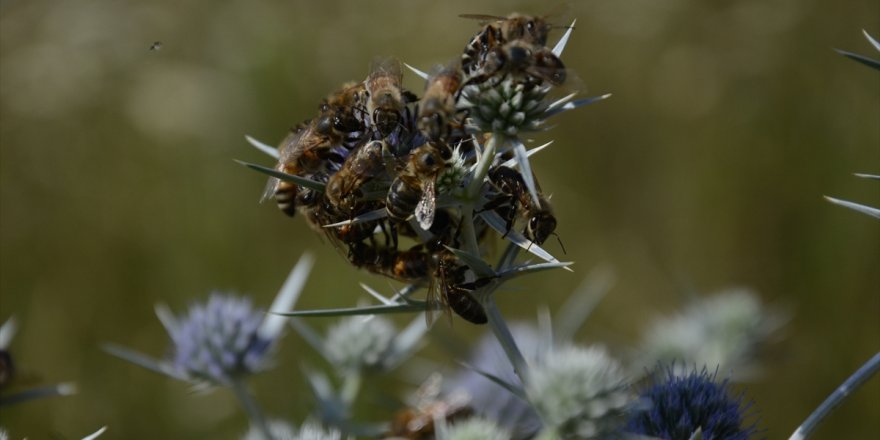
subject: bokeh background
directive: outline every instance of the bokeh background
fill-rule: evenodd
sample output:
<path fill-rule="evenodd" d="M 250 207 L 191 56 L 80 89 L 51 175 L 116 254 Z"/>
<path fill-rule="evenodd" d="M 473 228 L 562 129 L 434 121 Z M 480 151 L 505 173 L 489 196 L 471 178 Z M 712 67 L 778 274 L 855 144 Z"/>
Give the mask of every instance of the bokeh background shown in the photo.
<path fill-rule="evenodd" d="M 113 341 L 160 357 L 167 349 L 167 338 L 152 309 L 160 301 L 179 311 L 216 288 L 249 294 L 266 307 L 300 254 L 308 249 L 319 258 L 299 307 L 349 306 L 364 297 L 357 282 L 387 289 L 387 281 L 353 269 L 299 219 L 287 219 L 270 204 L 257 204 L 266 179 L 232 162 L 234 158 L 271 165 L 272 161 L 243 142 L 246 133 L 273 144 L 295 123 L 312 115 L 321 97 L 344 81 L 363 78 L 374 55 L 393 55 L 424 69 L 456 57 L 478 25 L 456 17 L 461 13 L 548 12 L 541 2 L 244 1 L 4 0 L 0 2 L 0 270 L 0 320 L 15 315 L 21 325 L 11 351 L 35 383 L 77 381 L 80 394 L 1 409 L 0 422 L 16 438 L 76 438 L 109 424 L 108 438 L 235 438 L 247 425 L 229 392 L 193 396 L 183 385 L 106 355 L 99 344 Z M 613 93 L 612 99 L 559 117 L 552 132 L 535 134 L 535 141 L 557 140 L 533 162 L 544 189 L 552 195 L 568 259 L 576 262 L 575 273 L 545 272 L 523 280 L 498 300 L 510 319 L 533 319 L 538 304 L 558 306 L 594 266 L 607 263 L 618 273 L 618 283 L 582 331 L 582 341 L 604 343 L 619 352 L 632 345 L 655 316 L 673 313 L 688 295 L 703 295 L 728 286 L 750 286 L 769 304 L 790 311 L 792 318 L 763 360 L 765 374 L 744 385 L 768 438 L 786 437 L 831 390 L 880 348 L 880 222 L 823 201 L 822 194 L 880 206 L 880 184 L 851 176 L 853 172 L 880 172 L 880 80 L 877 72 L 837 55 L 832 47 L 877 56 L 860 31 L 880 36 L 880 3 L 873 1 L 748 0 L 723 2 L 683 0 L 572 1 L 560 17 L 579 19 L 564 59 L 592 94 Z M 323 364 L 296 334 L 284 339 L 276 367 L 251 382 L 266 412 L 301 422 L 312 402 L 299 366 Z M 880 433 L 880 381 L 875 379 L 833 414 L 816 438 L 853 438 Z M 459 320 L 436 326 L 423 356 L 451 364 L 483 331 Z M 404 380 L 390 376 L 370 385 L 393 397 L 404 389 Z M 358 414 L 371 421 L 389 416 L 391 409 L 368 401 Z M 552 240 L 546 247 L 558 255 L 562 250 Z M 161 51 L 148 50 L 154 41 L 162 41 Z M 411 74 L 406 84 L 421 90 Z"/>

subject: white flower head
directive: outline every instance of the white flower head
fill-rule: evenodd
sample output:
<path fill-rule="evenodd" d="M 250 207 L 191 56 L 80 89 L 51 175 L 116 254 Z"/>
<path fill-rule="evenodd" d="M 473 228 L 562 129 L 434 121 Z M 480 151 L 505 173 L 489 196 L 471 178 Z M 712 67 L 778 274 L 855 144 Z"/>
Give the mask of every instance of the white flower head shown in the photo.
<path fill-rule="evenodd" d="M 444 434 L 437 437 L 441 440 L 508 440 L 512 438 L 511 434 L 507 431 L 499 427 L 493 422 L 485 419 L 477 418 L 469 418 L 464 420 L 455 422 L 447 427 Z"/>
<path fill-rule="evenodd" d="M 550 352 L 529 370 L 526 377 L 526 394 L 546 427 L 562 437 L 597 438 L 615 430 L 620 424 L 623 411 L 630 401 L 625 378 L 620 364 L 601 347 L 567 347 Z"/>
<path fill-rule="evenodd" d="M 381 317 L 366 318 L 361 316 L 354 316 L 342 320 L 330 328 L 325 340 L 324 348 L 327 359 L 335 366 L 345 372 L 357 371 L 367 369 L 383 369 L 388 356 L 392 353 L 392 344 L 397 331 L 390 321 Z"/>
<path fill-rule="evenodd" d="M 270 420 L 268 423 L 268 428 L 273 440 L 294 440 L 296 437 L 296 428 L 284 420 Z M 260 428 L 252 424 L 249 429 L 242 438 L 242 440 L 266 440 L 264 433 Z"/>
<path fill-rule="evenodd" d="M 717 367 L 724 371 L 736 370 L 740 374 L 747 371 L 759 347 L 784 321 L 779 315 L 768 311 L 753 292 L 747 289 L 738 288 L 724 291 L 690 304 L 678 315 L 659 320 L 652 325 L 644 338 L 641 351 L 648 365 L 657 362 L 676 365 L 677 370 L 685 372 L 694 365 L 704 365 L 710 368 Z"/>

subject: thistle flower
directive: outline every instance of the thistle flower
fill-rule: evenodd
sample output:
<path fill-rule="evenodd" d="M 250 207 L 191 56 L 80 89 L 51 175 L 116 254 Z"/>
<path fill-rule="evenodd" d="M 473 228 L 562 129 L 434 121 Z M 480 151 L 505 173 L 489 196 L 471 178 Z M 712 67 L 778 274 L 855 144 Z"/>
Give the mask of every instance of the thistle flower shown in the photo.
<path fill-rule="evenodd" d="M 271 350 L 276 340 L 281 336 L 286 318 L 273 314 L 267 316 L 265 312 L 253 308 L 250 299 L 226 294 L 212 293 L 205 304 L 192 304 L 188 314 L 175 317 L 165 305 L 157 305 L 156 313 L 172 340 L 171 354 L 164 360 L 156 360 L 131 350 L 111 344 L 105 344 L 104 349 L 114 355 L 146 368 L 179 380 L 210 385 L 232 385 L 239 378 L 262 370 L 269 366 Z M 292 308 L 300 294 L 313 264 L 313 257 L 306 253 L 293 269 L 272 304 L 271 311 L 288 310 Z"/>
<path fill-rule="evenodd" d="M 366 369 L 381 369 L 391 350 L 393 340 L 397 331 L 389 320 L 379 317 L 366 318 L 362 317 L 350 317 L 341 320 L 329 330 L 324 343 L 324 351 L 327 358 L 331 363 L 342 371 L 347 372 L 359 371 Z"/>
<path fill-rule="evenodd" d="M 500 427 L 491 421 L 479 418 L 468 418 L 468 419 L 457 422 L 445 428 L 438 437 L 441 440 L 508 440 L 512 438 L 510 433 Z"/>
<path fill-rule="evenodd" d="M 704 366 L 701 372 L 693 371 L 685 376 L 678 376 L 672 367 L 663 369 L 664 377 L 640 393 L 640 398 L 650 405 L 645 410 L 633 412 L 627 423 L 626 432 L 665 439 L 690 439 L 693 433 L 700 429 L 704 440 L 745 440 L 751 437 L 755 431 L 754 426 L 743 426 L 748 404 L 743 404 L 742 396 L 732 396 L 728 386 L 728 379 L 717 383 L 715 374 L 710 375 Z"/>
<path fill-rule="evenodd" d="M 766 310 L 752 291 L 740 288 L 726 290 L 693 303 L 677 316 L 662 319 L 653 324 L 645 334 L 642 346 L 643 366 L 659 362 L 671 365 L 679 365 L 678 371 L 685 365 L 700 365 L 717 366 L 726 371 L 735 370 L 740 377 L 746 376 L 752 366 L 753 359 L 760 346 L 785 321 L 779 314 Z"/>
<path fill-rule="evenodd" d="M 582 348 L 578 347 L 568 347 L 551 352 L 528 370 L 525 389 L 526 395 L 543 422 L 545 430 L 563 438 L 599 438 L 616 431 L 622 419 L 622 415 L 630 400 L 621 366 L 617 361 L 610 357 L 604 349 L 597 347 Z"/>
<path fill-rule="evenodd" d="M 264 369 L 267 364 L 269 351 L 274 341 L 257 334 L 265 316 L 264 312 L 253 308 L 250 299 L 214 292 L 205 304 L 195 304 L 191 306 L 188 314 L 171 323 L 169 331 L 173 346 L 172 350 L 171 363 L 174 369 L 191 379 L 219 384 L 230 384 L 235 377 L 254 373 Z"/>

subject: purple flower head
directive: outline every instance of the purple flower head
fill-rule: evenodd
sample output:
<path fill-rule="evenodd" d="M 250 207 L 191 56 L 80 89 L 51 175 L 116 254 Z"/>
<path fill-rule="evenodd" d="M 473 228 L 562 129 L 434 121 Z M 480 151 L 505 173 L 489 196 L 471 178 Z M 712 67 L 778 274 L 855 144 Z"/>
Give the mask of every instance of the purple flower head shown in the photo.
<path fill-rule="evenodd" d="M 716 373 L 709 374 L 706 368 L 683 375 L 676 375 L 673 367 L 658 368 L 656 381 L 640 393 L 640 397 L 648 404 L 644 410 L 633 412 L 628 422 L 626 430 L 632 433 L 665 439 L 687 439 L 700 427 L 704 440 L 747 440 L 755 433 L 755 425 L 745 425 L 746 412 L 751 404 L 744 403 L 741 395 L 732 395 L 726 379 L 720 382 L 716 381 Z"/>
<path fill-rule="evenodd" d="M 180 317 L 174 326 L 168 327 L 173 344 L 171 360 L 174 369 L 193 379 L 226 385 L 236 376 L 250 374 L 261 370 L 266 367 L 269 350 L 275 341 L 261 336 L 258 331 L 265 318 L 264 311 L 253 309 L 250 299 L 215 292 L 211 294 L 206 304 L 195 304 L 191 306 L 188 315 Z"/>

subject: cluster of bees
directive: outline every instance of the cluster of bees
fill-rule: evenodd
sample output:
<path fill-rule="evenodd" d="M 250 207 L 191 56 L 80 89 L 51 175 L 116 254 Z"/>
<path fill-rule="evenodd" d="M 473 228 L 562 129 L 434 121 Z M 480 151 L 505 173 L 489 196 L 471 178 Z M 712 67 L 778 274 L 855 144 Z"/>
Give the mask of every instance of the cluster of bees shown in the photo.
<path fill-rule="evenodd" d="M 345 84 L 321 102 L 316 116 L 297 125 L 280 144 L 277 171 L 323 184 L 323 190 L 272 177 L 263 198 L 274 198 L 281 211 L 290 216 L 301 215 L 309 225 L 327 236 L 354 266 L 398 280 L 430 285 L 428 299 L 434 306 L 450 309 L 468 321 L 479 324 L 487 322 L 486 313 L 470 293 L 481 283 L 448 248 L 460 248 L 462 213 L 454 198 L 460 181 L 448 186 L 449 177 L 475 163 L 477 143 L 489 138 L 468 125 L 468 109 L 461 106 L 460 94 L 465 87 L 493 85 L 512 77 L 529 87 L 563 84 L 566 74 L 563 64 L 545 44 L 551 27 L 543 18 L 514 14 L 507 17 L 465 16 L 481 20 L 483 26 L 467 44 L 459 60 L 437 68 L 429 75 L 421 98 L 402 87 L 403 73 L 400 61 L 392 58 L 375 59 L 365 80 Z M 554 232 L 557 223 L 547 199 L 532 197 L 519 170 L 500 165 L 503 154 L 489 172 L 483 186 L 484 201 L 476 212 L 492 210 L 506 221 L 508 232 L 521 220 L 525 223 L 523 234 L 539 246 Z M 475 235 L 482 241 L 487 235 L 487 226 L 478 216 L 474 222 Z M 401 237 L 417 244 L 403 247 Z"/>

